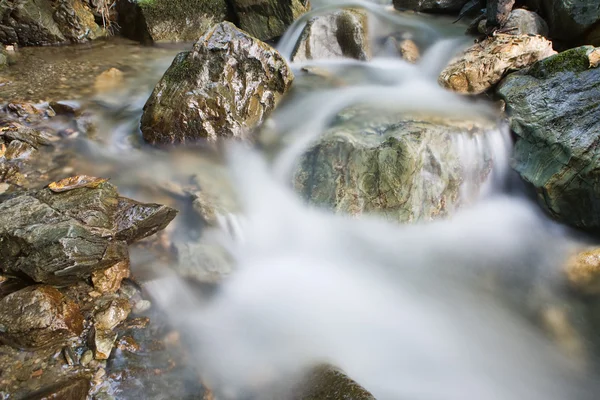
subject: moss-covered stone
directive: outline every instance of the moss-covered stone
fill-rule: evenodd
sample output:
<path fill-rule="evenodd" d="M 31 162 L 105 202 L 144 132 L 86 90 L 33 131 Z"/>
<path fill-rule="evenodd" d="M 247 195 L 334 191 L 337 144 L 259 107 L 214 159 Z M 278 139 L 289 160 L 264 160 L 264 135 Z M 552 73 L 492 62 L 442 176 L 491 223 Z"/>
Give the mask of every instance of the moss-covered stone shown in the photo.
<path fill-rule="evenodd" d="M 598 49 L 587 46 L 570 50 L 539 62 L 527 70 L 509 75 L 498 88 L 497 92 L 506 101 L 511 127 L 517 136 L 514 154 L 514 167 L 526 181 L 530 182 L 537 190 L 539 202 L 558 220 L 585 229 L 600 232 L 600 68 L 594 68 L 598 63 Z"/>
<path fill-rule="evenodd" d="M 276 50 L 243 32 L 230 23 L 225 22 L 217 25 L 207 32 L 195 45 L 193 51 L 179 54 L 156 87 L 144 108 L 141 126 L 145 139 L 151 143 L 175 143 L 206 139 L 213 141 L 220 137 L 243 138 L 271 112 L 284 93 L 288 90 L 293 79 L 293 75 L 286 62 Z"/>

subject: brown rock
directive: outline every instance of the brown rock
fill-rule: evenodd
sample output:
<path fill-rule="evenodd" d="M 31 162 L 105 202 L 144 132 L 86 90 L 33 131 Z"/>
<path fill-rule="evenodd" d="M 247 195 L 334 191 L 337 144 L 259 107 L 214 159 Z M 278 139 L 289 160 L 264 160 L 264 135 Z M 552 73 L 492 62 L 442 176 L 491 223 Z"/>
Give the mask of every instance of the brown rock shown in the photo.
<path fill-rule="evenodd" d="M 58 345 L 71 338 L 76 337 L 83 332 L 83 317 L 76 303 L 66 297 L 58 290 L 49 286 L 39 285 L 25 288 L 3 298 L 0 302 L 0 339 L 10 345 L 21 348 L 35 348 Z"/>
<path fill-rule="evenodd" d="M 99 75 L 95 80 L 94 87 L 97 92 L 105 92 L 117 89 L 122 85 L 124 79 L 124 75 L 122 71 L 116 68 L 110 68 Z"/>
<path fill-rule="evenodd" d="M 81 378 L 76 378 L 61 382 L 36 392 L 27 397 L 28 400 L 86 400 L 90 387 L 90 383 L 87 379 Z"/>
<path fill-rule="evenodd" d="M 115 293 L 121 286 L 122 280 L 130 276 L 129 261 L 124 260 L 109 268 L 93 272 L 91 277 L 94 288 L 101 293 Z"/>
<path fill-rule="evenodd" d="M 467 49 L 464 53 L 453 60 L 442 72 L 439 78 L 439 82 L 442 86 L 460 93 L 477 94 L 483 93 L 499 82 L 508 71 L 522 68 L 557 53 L 552 49 L 552 43 L 542 36 L 512 35 L 498 34 L 482 41 Z"/>
<path fill-rule="evenodd" d="M 94 350 L 94 358 L 97 360 L 107 360 L 110 356 L 112 350 L 117 337 L 117 333 L 107 330 L 93 329 L 91 332 L 91 345 Z"/>
<path fill-rule="evenodd" d="M 593 248 L 575 254 L 569 258 L 565 267 L 565 272 L 569 286 L 573 289 L 582 294 L 595 295 L 600 294 L 600 248 Z"/>
<path fill-rule="evenodd" d="M 126 319 L 131 311 L 131 306 L 127 300 L 123 299 L 117 299 L 112 301 L 96 313 L 94 317 L 96 329 L 103 330 L 112 330 L 118 325 Z"/>

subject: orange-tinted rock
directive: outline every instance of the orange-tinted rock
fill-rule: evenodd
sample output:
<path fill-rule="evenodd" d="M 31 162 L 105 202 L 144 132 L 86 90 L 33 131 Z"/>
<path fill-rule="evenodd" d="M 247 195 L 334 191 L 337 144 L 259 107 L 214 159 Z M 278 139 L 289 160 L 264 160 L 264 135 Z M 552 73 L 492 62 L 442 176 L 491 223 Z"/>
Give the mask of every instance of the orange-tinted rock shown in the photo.
<path fill-rule="evenodd" d="M 92 273 L 92 282 L 96 290 L 101 293 L 115 293 L 120 288 L 122 280 L 130 276 L 129 261 L 124 260 L 107 269 L 96 271 Z"/>

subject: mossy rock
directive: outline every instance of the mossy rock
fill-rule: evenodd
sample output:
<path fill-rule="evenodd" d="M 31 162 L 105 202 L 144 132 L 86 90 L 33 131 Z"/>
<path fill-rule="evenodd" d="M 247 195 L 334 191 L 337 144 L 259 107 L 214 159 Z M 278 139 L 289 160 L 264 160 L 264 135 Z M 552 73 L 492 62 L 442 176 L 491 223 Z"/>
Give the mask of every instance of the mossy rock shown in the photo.
<path fill-rule="evenodd" d="M 310 4 L 308 0 L 232 0 L 239 27 L 259 39 L 264 40 L 268 40 L 276 38 L 282 35 L 290 24 L 301 15 L 310 9 Z"/>

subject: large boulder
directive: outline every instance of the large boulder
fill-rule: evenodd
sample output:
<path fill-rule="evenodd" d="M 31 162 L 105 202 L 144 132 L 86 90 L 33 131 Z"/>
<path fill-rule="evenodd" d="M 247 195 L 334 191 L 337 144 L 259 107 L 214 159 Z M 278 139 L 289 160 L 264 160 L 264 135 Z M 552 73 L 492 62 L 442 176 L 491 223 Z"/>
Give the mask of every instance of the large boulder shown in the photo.
<path fill-rule="evenodd" d="M 306 24 L 299 41 L 291 57 L 292 61 L 303 61 L 317 59 L 353 58 L 360 60 L 368 60 L 371 56 L 370 52 L 367 23 L 369 18 L 364 10 L 352 9 L 344 9 L 313 18 Z"/>
<path fill-rule="evenodd" d="M 579 227 L 596 231 L 600 229 L 600 150 L 598 144 L 600 140 L 600 78 L 600 49 L 586 46 L 564 52 L 536 63 L 529 69 L 507 76 L 496 91 L 505 102 L 511 126 L 517 137 L 514 153 L 514 168 L 529 182 L 537 189 L 539 202 L 558 220 Z"/>
<path fill-rule="evenodd" d="M 23 46 L 55 44 L 70 42 L 75 43 L 89 40 L 106 35 L 104 29 L 97 24 L 93 13 L 88 4 L 82 0 L 5 0 L 0 3 L 0 42 L 7 44 L 15 43 Z"/>
<path fill-rule="evenodd" d="M 206 139 L 213 141 L 220 137 L 244 138 L 249 130 L 261 123 L 274 108 L 283 95 L 291 86 L 293 75 L 284 58 L 273 48 L 241 31 L 232 24 L 226 22 L 217 25 L 207 32 L 194 46 L 193 51 L 180 53 L 166 72 L 145 105 L 140 127 L 146 140 L 151 143 L 175 143 Z"/>
<path fill-rule="evenodd" d="M 462 54 L 455 58 L 440 74 L 439 83 L 443 86 L 457 92 L 475 94 L 483 93 L 498 83 L 507 72 L 525 67 L 556 53 L 552 48 L 552 43 L 542 36 L 514 35 L 498 34 L 485 39 L 469 48 Z"/>
<path fill-rule="evenodd" d="M 460 11 L 461 9 L 469 0 L 393 0 L 393 4 L 396 9 L 403 10 L 411 10 L 423 12 L 442 13 L 452 13 Z"/>
<path fill-rule="evenodd" d="M 276 38 L 282 35 L 290 24 L 301 15 L 310 9 L 310 4 L 309 0 L 232 0 L 239 27 L 260 40 L 267 40 Z"/>
<path fill-rule="evenodd" d="M 0 203 L 0 252 L 2 256 L 0 271 L 5 275 L 28 278 L 36 282 L 62 284 L 89 277 L 94 271 L 112 266 L 128 258 L 127 245 L 163 229 L 176 216 L 176 211 L 168 207 L 156 204 L 144 204 L 119 196 L 115 187 L 106 180 L 83 176 L 79 176 L 54 183 L 41 190 L 33 190 L 13 195 Z"/>
<path fill-rule="evenodd" d="M 336 122 L 302 157 L 297 168 L 294 180 L 296 189 L 307 201 L 318 206 L 353 215 L 365 213 L 376 213 L 394 221 L 407 222 L 431 219 L 448 215 L 464 200 L 461 185 L 472 178 L 463 166 L 462 154 L 456 143 L 460 135 L 485 134 L 486 128 L 476 124 L 408 118 L 392 114 L 379 113 L 370 109 L 349 109 L 340 114 Z M 491 154 L 483 154 L 482 164 L 475 167 L 473 182 L 474 186 L 480 185 L 485 179 L 490 170 Z"/>
<path fill-rule="evenodd" d="M 121 33 L 126 37 L 143 42 L 160 41 L 195 41 L 205 33 L 213 25 L 220 22 L 233 19 L 227 0 L 118 0 L 117 5 L 118 17 Z"/>
<path fill-rule="evenodd" d="M 549 26 L 552 38 L 568 42 L 577 42 L 581 41 L 586 33 L 591 29 L 600 27 L 600 3 L 596 0 L 527 0 L 526 3 L 530 8 L 537 11 L 545 19 Z"/>

